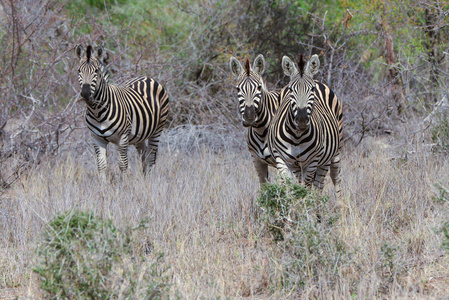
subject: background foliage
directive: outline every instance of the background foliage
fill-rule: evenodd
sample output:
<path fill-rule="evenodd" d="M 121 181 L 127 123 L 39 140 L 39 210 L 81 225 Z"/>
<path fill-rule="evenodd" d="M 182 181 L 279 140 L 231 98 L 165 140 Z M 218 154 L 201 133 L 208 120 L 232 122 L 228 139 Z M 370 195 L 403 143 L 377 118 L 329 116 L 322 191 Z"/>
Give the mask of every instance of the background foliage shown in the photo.
<path fill-rule="evenodd" d="M 210 1 L 195 0 L 117 1 L 83 0 L 62 2 L 61 1 L 1 1 L 0 20 L 0 77 L 2 97 L 0 119 L 2 150 L 0 162 L 4 163 L 14 152 L 23 155 L 25 161 L 34 161 L 43 154 L 55 153 L 73 132 L 84 125 L 82 121 L 83 106 L 75 104 L 79 90 L 76 78 L 76 61 L 72 53 L 75 44 L 104 44 L 108 51 L 109 66 L 114 75 L 112 81 L 118 83 L 139 73 L 154 77 L 168 88 L 171 98 L 170 127 L 186 124 L 210 124 L 218 122 L 237 127 L 238 121 L 231 77 L 227 65 L 231 54 L 241 59 L 251 58 L 260 53 L 264 54 L 268 63 L 266 76 L 269 88 L 280 88 L 287 82 L 280 68 L 281 56 L 286 55 L 296 58 L 300 53 L 321 55 L 322 67 L 317 78 L 333 88 L 345 105 L 345 139 L 357 143 L 367 135 L 391 133 L 398 121 L 414 116 L 421 116 L 441 99 L 447 88 L 449 33 L 448 3 L 438 0 L 402 1 L 396 0 L 358 1 L 344 0 L 308 1 L 265 0 L 261 1 L 244 0 Z M 12 129 L 18 130 L 10 140 Z M 13 170 L 20 171 L 16 165 Z"/>

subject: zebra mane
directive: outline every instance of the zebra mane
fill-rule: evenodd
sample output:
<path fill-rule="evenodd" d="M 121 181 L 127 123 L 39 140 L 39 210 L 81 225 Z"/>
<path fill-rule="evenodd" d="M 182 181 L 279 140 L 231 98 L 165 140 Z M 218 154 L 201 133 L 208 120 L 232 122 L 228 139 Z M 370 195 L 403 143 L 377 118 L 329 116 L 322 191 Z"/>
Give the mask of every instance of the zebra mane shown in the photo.
<path fill-rule="evenodd" d="M 246 73 L 247 71 L 247 76 L 250 76 L 250 68 L 249 59 L 246 59 L 245 65 Z"/>
<path fill-rule="evenodd" d="M 299 55 L 298 64 L 299 70 L 301 77 L 303 77 L 305 65 L 305 60 L 304 62 L 303 54 L 301 54 Z"/>
<path fill-rule="evenodd" d="M 87 60 L 89 63 L 93 50 L 91 45 L 88 45 L 86 49 L 86 54 Z"/>

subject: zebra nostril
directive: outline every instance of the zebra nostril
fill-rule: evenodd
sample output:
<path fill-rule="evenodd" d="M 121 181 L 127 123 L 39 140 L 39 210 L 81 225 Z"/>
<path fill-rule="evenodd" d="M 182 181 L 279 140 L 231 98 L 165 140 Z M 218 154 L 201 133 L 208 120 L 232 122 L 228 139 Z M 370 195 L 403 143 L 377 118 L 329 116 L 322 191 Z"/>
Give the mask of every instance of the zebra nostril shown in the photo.
<path fill-rule="evenodd" d="M 297 126 L 299 130 L 306 130 L 309 124 L 309 118 L 307 112 L 307 108 L 298 108 L 295 118 L 295 121 Z"/>
<path fill-rule="evenodd" d="M 90 84 L 83 84 L 82 86 L 81 95 L 84 99 L 88 100 L 90 97 L 91 93 Z"/>

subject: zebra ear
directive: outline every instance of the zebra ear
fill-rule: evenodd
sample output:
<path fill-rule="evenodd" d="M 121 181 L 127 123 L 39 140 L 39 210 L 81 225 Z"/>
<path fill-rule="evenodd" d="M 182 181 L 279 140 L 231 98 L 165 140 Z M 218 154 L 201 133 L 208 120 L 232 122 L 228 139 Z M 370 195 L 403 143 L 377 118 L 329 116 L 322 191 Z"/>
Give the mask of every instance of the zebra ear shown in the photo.
<path fill-rule="evenodd" d="M 103 61 L 102 61 L 104 65 L 108 65 L 109 63 L 110 56 L 109 52 L 105 52 L 103 59 Z"/>
<path fill-rule="evenodd" d="M 289 57 L 285 56 L 284 56 L 282 60 L 282 68 L 286 76 L 292 77 L 298 73 L 298 71 L 294 63 Z"/>
<path fill-rule="evenodd" d="M 81 57 L 83 53 L 84 49 L 82 45 L 76 45 L 75 49 L 75 53 L 78 58 L 81 59 Z"/>
<path fill-rule="evenodd" d="M 320 66 L 320 62 L 319 58 L 317 54 L 314 54 L 309 61 L 306 68 L 306 72 L 308 72 L 311 76 L 315 75 L 318 71 Z"/>
<path fill-rule="evenodd" d="M 98 46 L 95 52 L 95 55 L 98 60 L 101 61 L 104 51 L 104 47 L 101 45 L 102 46 Z"/>
<path fill-rule="evenodd" d="M 256 58 L 254 62 L 253 67 L 254 71 L 260 75 L 261 75 L 264 73 L 265 69 L 265 62 L 264 58 L 262 54 L 259 54 Z"/>
<path fill-rule="evenodd" d="M 234 76 L 238 76 L 243 72 L 243 68 L 239 61 L 236 58 L 232 56 L 230 59 L 230 66 L 231 72 L 232 72 Z"/>

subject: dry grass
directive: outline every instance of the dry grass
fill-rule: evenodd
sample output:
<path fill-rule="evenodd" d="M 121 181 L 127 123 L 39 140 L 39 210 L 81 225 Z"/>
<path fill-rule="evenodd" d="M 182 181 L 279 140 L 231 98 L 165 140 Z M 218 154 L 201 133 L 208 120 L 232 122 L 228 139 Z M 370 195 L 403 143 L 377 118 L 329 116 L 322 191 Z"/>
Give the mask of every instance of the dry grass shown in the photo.
<path fill-rule="evenodd" d="M 222 143 L 198 143 L 187 152 L 185 143 L 193 144 L 184 133 L 179 143 L 166 141 L 161 148 L 156 166 L 146 179 L 139 173 L 135 150 L 131 152 L 131 176 L 122 181 L 118 180 L 115 148 L 110 158 L 113 185 L 106 186 L 100 182 L 94 169 L 94 160 L 90 152 L 60 156 L 51 161 L 44 161 L 20 179 L 0 200 L 0 299 L 16 296 L 34 298 L 40 298 L 36 275 L 31 271 L 36 259 L 35 248 L 44 225 L 57 213 L 73 209 L 90 210 L 99 216 L 112 219 L 117 226 L 136 226 L 144 219 L 148 219 L 148 229 L 138 237 L 136 246 L 154 253 L 163 251 L 168 269 L 171 299 L 177 295 L 186 299 L 201 298 L 318 298 L 434 298 L 449 295 L 449 259 L 441 247 L 442 235 L 436 232 L 448 218 L 449 204 L 433 200 L 439 196 L 435 183 L 447 186 L 449 181 L 449 159 L 431 153 L 421 145 L 415 145 L 414 153 L 394 155 L 387 139 L 366 140 L 356 149 L 343 149 L 343 194 L 346 206 L 346 214 L 339 222 L 337 229 L 338 233 L 347 246 L 350 259 L 343 269 L 336 271 L 338 279 L 333 282 L 324 277 L 315 278 L 303 287 L 291 290 L 283 289 L 280 282 L 283 270 L 282 251 L 273 243 L 265 230 L 255 201 L 258 191 L 258 181 L 247 150 L 236 145 L 245 145 L 241 135 L 226 141 L 226 133 L 221 133 Z M 191 138 L 199 142 L 198 137 L 207 138 L 207 130 Z M 328 181 L 324 192 L 331 193 L 332 187 Z M 164 135 L 173 139 L 176 135 Z M 334 200 L 331 196 L 330 208 Z"/>

